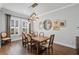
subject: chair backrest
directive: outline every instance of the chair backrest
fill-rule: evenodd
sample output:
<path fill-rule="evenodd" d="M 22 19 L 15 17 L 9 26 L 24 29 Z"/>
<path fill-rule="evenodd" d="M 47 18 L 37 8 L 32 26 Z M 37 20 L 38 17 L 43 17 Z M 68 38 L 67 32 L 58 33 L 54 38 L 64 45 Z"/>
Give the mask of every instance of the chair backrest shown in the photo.
<path fill-rule="evenodd" d="M 27 33 L 25 33 L 24 34 L 27 38 Z"/>
<path fill-rule="evenodd" d="M 52 45 L 54 40 L 55 34 L 54 34 L 50 36 L 49 45 Z"/>
<path fill-rule="evenodd" d="M 31 35 L 34 36 L 34 32 L 31 32 Z"/>
<path fill-rule="evenodd" d="M 22 32 L 22 40 L 23 42 L 27 42 L 27 38 L 25 34 Z"/>
<path fill-rule="evenodd" d="M 24 33 L 22 33 L 22 39 L 25 39 L 26 38 Z"/>
<path fill-rule="evenodd" d="M 28 42 L 31 42 L 32 39 L 30 35 L 28 33 L 27 36 Z"/>
<path fill-rule="evenodd" d="M 34 36 L 38 36 L 38 32 L 34 32 Z"/>
<path fill-rule="evenodd" d="M 42 32 L 40 32 L 39 35 L 40 36 L 44 37 L 44 33 Z"/>
<path fill-rule="evenodd" d="M 31 34 L 34 34 L 34 32 L 31 32 Z"/>
<path fill-rule="evenodd" d="M 8 37 L 8 33 L 6 32 L 2 32 L 1 34 L 1 38 L 5 38 Z"/>

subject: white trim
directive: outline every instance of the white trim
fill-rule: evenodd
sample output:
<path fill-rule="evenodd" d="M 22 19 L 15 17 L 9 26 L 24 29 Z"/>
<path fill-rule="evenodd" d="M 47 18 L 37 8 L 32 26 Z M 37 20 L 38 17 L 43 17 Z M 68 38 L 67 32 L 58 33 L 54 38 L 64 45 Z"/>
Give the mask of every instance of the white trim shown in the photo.
<path fill-rule="evenodd" d="M 70 4 L 63 7 L 58 8 L 47 12 L 41 14 L 38 16 L 43 16 L 54 12 L 59 11 L 63 9 L 68 8 L 72 6 L 77 5 L 77 2 L 76 4 L 74 3 L 75 4 Z"/>
<path fill-rule="evenodd" d="M 23 40 L 20 38 L 21 39 L 16 38 L 18 39 L 13 39 L 10 41 L 14 41 Z"/>
<path fill-rule="evenodd" d="M 61 45 L 72 48 L 76 49 L 76 47 L 71 45 L 59 42 L 55 41 L 54 43 Z"/>
<path fill-rule="evenodd" d="M 0 10 L 3 6 L 3 3 L 0 3 Z"/>

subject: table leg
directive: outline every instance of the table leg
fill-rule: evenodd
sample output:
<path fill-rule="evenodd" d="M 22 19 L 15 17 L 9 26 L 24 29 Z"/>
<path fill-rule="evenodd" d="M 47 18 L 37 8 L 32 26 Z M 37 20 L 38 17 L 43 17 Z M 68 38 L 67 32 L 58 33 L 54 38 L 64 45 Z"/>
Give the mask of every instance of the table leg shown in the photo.
<path fill-rule="evenodd" d="M 0 47 L 1 49 L 1 45 L 2 41 L 0 39 Z"/>
<path fill-rule="evenodd" d="M 1 41 L 0 43 L 0 49 L 1 47 Z"/>
<path fill-rule="evenodd" d="M 37 43 L 36 47 L 37 45 L 37 54 L 39 54 L 39 43 Z"/>

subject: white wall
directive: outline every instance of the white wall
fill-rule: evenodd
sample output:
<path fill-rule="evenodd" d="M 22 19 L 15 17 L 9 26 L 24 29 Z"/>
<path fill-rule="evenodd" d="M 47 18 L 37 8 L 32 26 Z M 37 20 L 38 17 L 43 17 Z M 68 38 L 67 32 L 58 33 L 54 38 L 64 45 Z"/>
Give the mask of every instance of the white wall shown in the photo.
<path fill-rule="evenodd" d="M 43 21 L 46 19 L 51 19 L 52 20 L 57 19 L 66 20 L 66 26 L 65 27 L 60 29 L 59 31 L 55 31 L 52 29 L 48 31 L 43 29 L 39 29 L 39 30 L 37 29 L 38 27 L 39 28 L 39 26 L 38 24 L 37 26 L 38 22 L 36 22 L 36 26 L 34 27 L 37 27 L 37 28 L 34 29 L 37 31 L 38 30 L 39 33 L 40 32 L 44 32 L 46 34 L 56 34 L 55 39 L 55 43 L 64 45 L 69 47 L 76 48 L 76 36 L 79 36 L 79 28 L 76 27 L 79 27 L 79 4 L 76 5 L 72 6 L 58 11 L 56 12 L 55 12 L 42 16 L 40 20 L 44 20 Z"/>
<path fill-rule="evenodd" d="M 5 30 L 6 27 L 4 26 L 6 26 L 5 21 L 5 17 L 2 11 L 0 9 L 0 32 L 6 31 Z"/>
<path fill-rule="evenodd" d="M 2 8 L 3 4 L 1 2 L 0 4 L 0 8 Z"/>

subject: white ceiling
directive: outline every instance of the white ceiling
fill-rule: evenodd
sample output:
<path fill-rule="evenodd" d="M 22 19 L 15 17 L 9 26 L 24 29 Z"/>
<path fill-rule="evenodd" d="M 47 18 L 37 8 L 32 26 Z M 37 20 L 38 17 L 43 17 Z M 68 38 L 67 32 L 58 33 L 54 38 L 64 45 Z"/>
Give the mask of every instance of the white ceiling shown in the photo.
<path fill-rule="evenodd" d="M 3 4 L 1 2 L 0 5 L 0 9 L 1 9 Z"/>
<path fill-rule="evenodd" d="M 40 14 L 51 11 L 52 10 L 59 9 L 57 8 L 65 7 L 65 6 L 70 4 L 67 3 L 46 3 L 42 4 L 39 4 L 36 9 L 36 11 L 39 15 Z"/>
<path fill-rule="evenodd" d="M 32 8 L 30 6 L 34 3 L 4 3 L 3 5 L 2 3 L 2 8 L 5 8 L 15 12 L 20 13 L 27 15 L 30 15 L 32 12 Z M 64 7 L 70 4 L 71 3 L 38 3 L 38 4 L 35 9 L 36 13 L 39 14 L 45 13 L 50 11 L 53 10 L 63 7 Z"/>
<path fill-rule="evenodd" d="M 32 11 L 29 9 L 32 9 L 28 7 L 31 7 L 29 6 L 33 4 L 29 3 L 4 3 L 3 6 L 3 8 L 5 8 L 12 11 L 23 14 L 27 15 Z"/>

